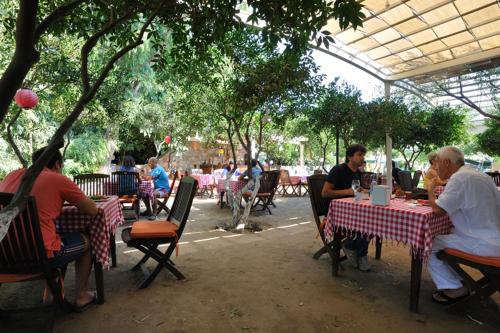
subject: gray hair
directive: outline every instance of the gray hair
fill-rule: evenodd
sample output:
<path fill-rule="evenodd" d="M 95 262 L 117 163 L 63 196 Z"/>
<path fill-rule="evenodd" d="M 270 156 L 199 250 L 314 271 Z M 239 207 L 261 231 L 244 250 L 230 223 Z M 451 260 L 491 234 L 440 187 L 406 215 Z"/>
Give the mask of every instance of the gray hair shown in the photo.
<path fill-rule="evenodd" d="M 428 161 L 432 164 L 433 164 L 433 162 L 438 156 L 439 155 L 435 152 L 430 152 L 427 156 Z"/>
<path fill-rule="evenodd" d="M 447 147 L 442 147 L 437 153 L 440 159 L 448 159 L 453 163 L 459 165 L 464 165 L 464 153 L 459 149 L 455 147 L 451 146 L 445 146 Z"/>
<path fill-rule="evenodd" d="M 157 164 L 158 163 L 158 159 L 155 157 L 150 157 L 148 160 L 148 162 L 150 162 L 154 164 Z"/>

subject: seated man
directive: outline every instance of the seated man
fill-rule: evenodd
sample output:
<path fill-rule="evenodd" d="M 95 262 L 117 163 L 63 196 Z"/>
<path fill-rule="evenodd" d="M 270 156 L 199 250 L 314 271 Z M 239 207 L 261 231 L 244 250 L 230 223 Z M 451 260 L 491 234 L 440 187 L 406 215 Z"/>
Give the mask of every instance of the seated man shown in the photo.
<path fill-rule="evenodd" d="M 166 196 L 170 190 L 169 182 L 167 173 L 162 166 L 158 164 L 158 158 L 152 157 L 148 159 L 148 164 L 151 170 L 148 176 L 144 176 L 141 178 L 149 180 L 153 180 L 154 186 L 154 195 L 152 199 L 152 213 L 149 198 L 144 199 L 147 211 L 151 213 L 148 220 L 156 220 L 158 202 L 157 204 L 157 198 L 161 198 Z"/>
<path fill-rule="evenodd" d="M 438 290 L 432 295 L 434 301 L 443 304 L 451 304 L 467 296 L 469 292 L 463 285 L 459 276 L 449 265 L 437 258 L 436 253 L 445 248 L 452 248 L 476 255 L 483 256 L 500 256 L 500 195 L 491 177 L 470 167 L 464 165 L 464 153 L 457 148 L 449 146 L 441 148 L 438 152 L 437 163 L 437 171 L 440 179 L 449 180 L 443 193 L 436 199 L 434 191 L 438 178 L 431 179 L 428 184 L 429 202 L 435 214 L 441 216 L 448 213 L 453 225 L 452 233 L 447 235 L 439 235 L 435 237 L 432 246 L 432 252 L 427 267 Z"/>
<path fill-rule="evenodd" d="M 354 196 L 354 192 L 351 186 L 353 180 L 361 180 L 361 173 L 358 168 L 363 165 L 366 148 L 359 144 L 353 144 L 346 149 L 346 162 L 333 167 L 329 173 L 322 190 L 322 196 L 326 198 L 342 198 Z M 346 240 L 343 246 L 343 249 L 349 260 L 353 261 L 354 265 L 360 270 L 365 272 L 370 271 L 371 267 L 369 266 L 367 257 L 369 241 L 360 234 L 362 233 L 357 233 L 355 240 L 351 237 Z"/>
<path fill-rule="evenodd" d="M 256 179 L 256 177 L 261 175 L 262 174 L 262 170 L 258 167 L 257 166 L 257 161 L 256 159 L 252 159 L 251 161 L 252 171 L 252 178 L 255 179 Z M 248 169 L 247 169 L 241 174 L 240 174 L 238 179 L 241 180 L 248 176 Z"/>
<path fill-rule="evenodd" d="M 57 235 L 55 221 L 60 214 L 65 200 L 85 213 L 93 216 L 97 214 L 97 209 L 95 203 L 84 195 L 75 183 L 61 174 L 63 165 L 62 156 L 58 150 L 37 178 L 32 188 L 31 195 L 35 197 L 42 235 L 49 262 L 52 267 L 61 267 L 76 260 L 76 296 L 75 307 L 76 311 L 82 311 L 95 300 L 95 295 L 88 290 L 88 281 L 92 265 L 89 239 L 87 235 L 79 232 L 71 232 Z M 26 170 L 22 168 L 9 173 L 0 184 L 0 191 L 14 193 L 17 189 Z M 32 159 L 34 163 L 41 156 L 45 147 L 33 153 Z M 51 302 L 52 294 L 47 301 Z"/>

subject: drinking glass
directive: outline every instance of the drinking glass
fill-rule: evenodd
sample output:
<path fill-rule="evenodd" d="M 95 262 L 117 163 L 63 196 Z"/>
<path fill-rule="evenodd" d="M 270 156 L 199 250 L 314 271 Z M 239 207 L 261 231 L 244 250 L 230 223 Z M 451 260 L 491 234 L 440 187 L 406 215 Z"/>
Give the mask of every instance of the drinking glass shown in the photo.
<path fill-rule="evenodd" d="M 353 180 L 351 186 L 354 192 L 354 193 L 358 192 L 358 191 L 360 187 L 360 180 Z"/>

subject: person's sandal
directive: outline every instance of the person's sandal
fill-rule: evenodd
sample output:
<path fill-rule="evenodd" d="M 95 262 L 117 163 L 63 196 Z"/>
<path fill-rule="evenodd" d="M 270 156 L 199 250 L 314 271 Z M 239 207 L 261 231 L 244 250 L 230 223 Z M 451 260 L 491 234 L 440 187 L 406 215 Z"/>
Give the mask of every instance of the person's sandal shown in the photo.
<path fill-rule="evenodd" d="M 434 302 L 445 306 L 454 304 L 469 296 L 470 296 L 470 292 L 467 292 L 466 294 L 453 298 L 447 295 L 442 291 L 436 291 L 436 292 L 432 294 L 432 299 Z M 438 296 L 445 300 L 442 300 L 435 297 Z"/>
<path fill-rule="evenodd" d="M 85 311 L 91 306 L 95 304 L 98 304 L 98 300 L 97 295 L 95 292 L 92 300 L 85 304 L 80 306 L 77 306 L 75 302 L 74 307 L 73 309 L 75 313 L 81 313 Z"/>

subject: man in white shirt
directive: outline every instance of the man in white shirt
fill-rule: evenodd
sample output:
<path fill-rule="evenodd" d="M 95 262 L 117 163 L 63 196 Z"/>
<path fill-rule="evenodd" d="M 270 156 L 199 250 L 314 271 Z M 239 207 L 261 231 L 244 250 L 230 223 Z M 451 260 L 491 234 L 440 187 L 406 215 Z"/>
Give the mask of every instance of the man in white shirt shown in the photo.
<path fill-rule="evenodd" d="M 437 258 L 436 253 L 445 248 L 452 248 L 476 255 L 496 257 L 500 256 L 500 195 L 491 177 L 468 166 L 464 166 L 464 156 L 462 151 L 457 148 L 449 146 L 441 148 L 438 152 L 438 170 L 439 178 L 448 180 L 445 190 L 437 200 L 434 193 L 435 181 L 431 180 L 428 185 L 429 202 L 435 214 L 440 216 L 448 213 L 453 225 L 452 234 L 436 236 L 433 242 L 431 255 L 428 264 L 428 268 L 432 278 L 437 287 L 437 291 L 433 295 L 433 300 L 441 304 L 451 304 L 467 296 L 469 292 L 463 285 L 459 276 L 449 265 Z"/>

